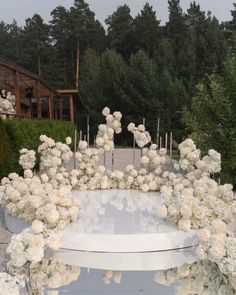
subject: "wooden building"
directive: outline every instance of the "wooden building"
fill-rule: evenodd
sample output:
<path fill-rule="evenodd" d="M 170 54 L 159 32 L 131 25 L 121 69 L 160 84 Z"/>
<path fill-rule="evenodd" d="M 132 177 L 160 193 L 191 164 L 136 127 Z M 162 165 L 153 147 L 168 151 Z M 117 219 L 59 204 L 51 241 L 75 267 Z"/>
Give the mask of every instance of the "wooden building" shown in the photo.
<path fill-rule="evenodd" d="M 65 89 L 57 90 L 40 77 L 40 76 L 12 63 L 0 58 L 0 89 L 14 94 L 16 98 L 16 116 L 23 117 L 43 119 L 45 118 L 59 120 L 65 120 L 77 123 L 79 122 L 79 113 L 83 111 L 84 107 L 81 99 L 78 90 L 74 89 L 69 90 Z"/>

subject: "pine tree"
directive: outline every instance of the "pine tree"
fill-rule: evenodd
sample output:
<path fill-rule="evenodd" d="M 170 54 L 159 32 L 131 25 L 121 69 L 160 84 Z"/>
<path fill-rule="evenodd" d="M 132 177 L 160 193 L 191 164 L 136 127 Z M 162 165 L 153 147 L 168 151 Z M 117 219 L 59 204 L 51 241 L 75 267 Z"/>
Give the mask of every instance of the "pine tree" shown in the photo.
<path fill-rule="evenodd" d="M 156 17 L 156 13 L 150 5 L 151 4 L 146 3 L 142 10 L 135 18 L 133 23 L 134 29 L 134 41 L 136 48 L 136 50 L 141 49 L 145 50 L 147 53 L 149 57 L 153 57 L 154 53 L 157 49 L 160 43 L 161 35 L 160 22 Z"/>
<path fill-rule="evenodd" d="M 119 6 L 115 12 L 105 20 L 106 23 L 108 27 L 108 46 L 118 51 L 119 54 L 120 52 L 124 58 L 128 59 L 133 50 L 132 40 L 133 32 L 133 19 L 130 13 L 130 8 L 126 5 L 122 5 L 124 6 Z"/>
<path fill-rule="evenodd" d="M 24 44 L 23 53 L 25 60 L 24 62 L 26 67 L 32 70 L 32 65 L 34 65 L 33 70 L 41 76 L 43 73 L 43 66 L 47 63 L 43 61 L 46 54 L 46 50 L 49 45 L 50 47 L 49 30 L 49 25 L 45 24 L 43 20 L 40 15 L 36 14 L 31 18 L 26 19 L 26 23 L 24 27 L 23 33 L 22 40 Z"/>

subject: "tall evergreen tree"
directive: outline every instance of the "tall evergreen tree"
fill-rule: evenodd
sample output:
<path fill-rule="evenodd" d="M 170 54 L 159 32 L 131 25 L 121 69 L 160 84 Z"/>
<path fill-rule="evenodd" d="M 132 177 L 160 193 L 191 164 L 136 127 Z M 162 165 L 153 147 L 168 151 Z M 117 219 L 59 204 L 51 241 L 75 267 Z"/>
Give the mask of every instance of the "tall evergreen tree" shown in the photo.
<path fill-rule="evenodd" d="M 95 13 L 91 11 L 88 4 L 83 0 L 74 0 L 74 5 L 70 9 L 70 18 L 72 26 L 72 31 L 74 42 L 74 46 L 76 47 L 78 40 L 80 43 L 80 48 L 82 55 L 86 48 L 92 48 L 100 52 L 102 51 L 104 45 L 105 31 L 100 22 L 95 19 Z"/>
<path fill-rule="evenodd" d="M 156 17 L 156 13 L 150 5 L 150 4 L 146 3 L 142 10 L 135 18 L 133 23 L 134 29 L 134 34 L 133 32 L 136 48 L 137 49 L 143 49 L 147 52 L 148 56 L 153 57 L 154 53 L 157 49 L 160 42 L 161 35 L 160 22 Z"/>
<path fill-rule="evenodd" d="M 180 0 L 168 0 L 168 2 L 169 8 L 168 6 L 169 14 L 169 20 L 166 25 L 167 35 L 171 38 L 174 58 L 175 58 L 183 45 L 186 32 L 186 27 L 184 15 L 181 7 L 180 6 Z"/>
<path fill-rule="evenodd" d="M 50 23 L 51 25 L 51 36 L 53 45 L 55 49 L 55 53 L 57 61 L 53 62 L 53 64 L 56 69 L 54 70 L 58 86 L 62 85 L 65 87 L 69 87 L 73 80 L 71 82 L 71 76 L 74 78 L 74 76 L 70 73 L 74 73 L 73 56 L 73 51 L 74 49 L 72 45 L 72 27 L 70 19 L 70 15 L 69 11 L 62 6 L 58 6 L 58 7 L 54 9 L 51 13 L 52 19 Z"/>
<path fill-rule="evenodd" d="M 8 25 L 2 21 L 0 23 L 0 56 L 3 58 L 7 58 L 7 52 L 8 46 L 7 46 L 9 38 L 8 31 Z"/>
<path fill-rule="evenodd" d="M 32 69 L 32 65 L 34 71 L 40 75 L 43 75 L 43 67 L 46 62 L 44 64 L 44 58 L 46 55 L 46 49 L 50 46 L 49 31 L 49 25 L 45 24 L 43 20 L 40 15 L 36 14 L 31 18 L 26 19 L 26 23 L 24 27 L 23 36 L 22 38 L 25 46 L 23 52 L 25 60 L 24 61 L 26 67 Z"/>
<path fill-rule="evenodd" d="M 133 19 L 130 13 L 130 8 L 126 5 L 122 5 L 124 6 L 119 6 L 116 11 L 105 20 L 106 23 L 108 27 L 108 46 L 116 50 L 120 53 L 127 59 L 128 59 L 133 49 L 132 41 L 133 31 Z"/>

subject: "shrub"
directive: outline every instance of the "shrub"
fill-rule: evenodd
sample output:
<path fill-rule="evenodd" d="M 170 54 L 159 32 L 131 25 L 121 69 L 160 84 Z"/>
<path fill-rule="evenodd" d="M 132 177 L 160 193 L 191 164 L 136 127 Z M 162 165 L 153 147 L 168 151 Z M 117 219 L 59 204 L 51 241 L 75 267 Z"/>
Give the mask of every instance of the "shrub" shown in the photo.
<path fill-rule="evenodd" d="M 22 148 L 32 149 L 36 151 L 38 146 L 40 143 L 39 137 L 42 133 L 52 138 L 56 141 L 60 141 L 65 142 L 65 138 L 68 136 L 74 137 L 74 131 L 75 127 L 72 123 L 64 121 L 48 120 L 38 120 L 15 118 L 10 120 L 0 121 L 0 178 L 7 175 L 11 172 L 20 172 L 20 166 L 18 165 L 19 151 Z"/>

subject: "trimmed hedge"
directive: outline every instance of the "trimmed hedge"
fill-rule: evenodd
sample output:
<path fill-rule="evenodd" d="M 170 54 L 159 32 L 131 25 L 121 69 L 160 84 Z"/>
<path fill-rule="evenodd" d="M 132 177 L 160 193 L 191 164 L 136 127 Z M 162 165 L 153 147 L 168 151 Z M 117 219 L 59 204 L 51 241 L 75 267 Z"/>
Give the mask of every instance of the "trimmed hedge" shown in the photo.
<path fill-rule="evenodd" d="M 19 155 L 20 157 L 19 150 L 22 148 L 32 149 L 36 151 L 40 142 L 39 137 L 42 133 L 52 138 L 56 141 L 60 141 L 65 142 L 65 138 L 68 136 L 74 137 L 74 132 L 75 128 L 74 124 L 65 121 L 45 120 L 38 120 L 15 118 L 10 120 L 0 120 L 0 178 L 7 175 L 11 172 L 16 172 L 20 173 L 21 169 L 18 163 Z"/>
<path fill-rule="evenodd" d="M 3 122 L 0 117 L 0 179 L 8 174 L 13 171 L 19 172 L 19 166 L 16 159 L 17 159 L 17 155 L 13 150 L 11 146 L 11 143 L 7 133 L 6 128 Z"/>

